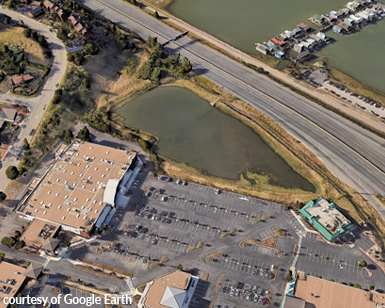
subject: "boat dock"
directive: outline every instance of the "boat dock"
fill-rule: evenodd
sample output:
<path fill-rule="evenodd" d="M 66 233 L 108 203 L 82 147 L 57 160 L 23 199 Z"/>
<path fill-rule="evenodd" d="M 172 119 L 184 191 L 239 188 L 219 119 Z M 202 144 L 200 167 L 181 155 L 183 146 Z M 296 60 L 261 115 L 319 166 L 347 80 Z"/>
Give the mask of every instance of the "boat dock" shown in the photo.
<path fill-rule="evenodd" d="M 330 30 L 340 35 L 350 34 L 358 31 L 370 23 L 380 20 L 385 16 L 385 4 L 371 0 L 354 0 L 346 4 L 345 7 L 337 11 L 334 10 L 327 14 L 315 15 L 308 19 L 311 23 L 315 25 L 317 29 L 314 29 L 305 23 L 300 23 L 292 31 L 286 30 L 268 41 L 260 43 L 256 43 L 256 50 L 265 55 L 271 55 L 277 58 L 282 59 L 286 58 L 294 62 L 299 62 L 305 59 L 325 46 L 334 41 L 323 33 Z M 291 50 L 297 53 L 297 57 L 293 57 Z"/>

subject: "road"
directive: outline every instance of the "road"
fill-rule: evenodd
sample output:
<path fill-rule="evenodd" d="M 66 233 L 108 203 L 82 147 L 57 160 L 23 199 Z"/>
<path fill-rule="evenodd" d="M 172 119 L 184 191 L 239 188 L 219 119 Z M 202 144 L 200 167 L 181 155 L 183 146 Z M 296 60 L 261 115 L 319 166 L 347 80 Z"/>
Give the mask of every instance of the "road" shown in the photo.
<path fill-rule="evenodd" d="M 195 72 L 199 73 L 268 116 L 299 140 L 317 155 L 333 173 L 362 194 L 378 211 L 385 219 L 385 210 L 373 195 L 380 193 L 385 195 L 385 179 L 384 140 L 350 122 L 283 87 L 264 76 L 259 74 L 205 46 L 184 36 L 178 41 L 169 45 L 165 48 L 168 53 L 178 53 L 189 58 L 193 66 Z M 145 39 L 149 36 L 157 36 L 160 43 L 178 35 L 179 33 L 131 5 L 118 1 L 96 0 L 78 0 L 79 3 L 126 29 Z"/>
<path fill-rule="evenodd" d="M 45 36 L 52 50 L 53 62 L 49 75 L 46 77 L 44 86 L 38 95 L 28 98 L 17 97 L 9 94 L 0 94 L 0 101 L 4 101 L 8 100 L 14 102 L 15 100 L 22 101 L 24 105 L 28 106 L 30 110 L 30 113 L 24 124 L 27 126 L 17 134 L 17 141 L 12 143 L 13 147 L 12 151 L 6 157 L 3 161 L 0 170 L 0 191 L 3 191 L 9 182 L 5 174 L 7 167 L 11 165 L 18 165 L 17 155 L 22 151 L 24 137 L 29 141 L 33 138 L 30 135 L 31 131 L 37 127 L 44 114 L 46 108 L 50 102 L 54 94 L 56 84 L 61 82 L 65 73 L 67 65 L 67 57 L 65 47 L 61 40 L 57 38 L 56 33 L 48 31 L 51 30 L 46 25 L 42 24 L 35 20 L 31 19 L 16 12 L 2 8 L 0 8 L 0 13 L 3 13 L 15 20 L 23 20 L 24 24 Z"/>

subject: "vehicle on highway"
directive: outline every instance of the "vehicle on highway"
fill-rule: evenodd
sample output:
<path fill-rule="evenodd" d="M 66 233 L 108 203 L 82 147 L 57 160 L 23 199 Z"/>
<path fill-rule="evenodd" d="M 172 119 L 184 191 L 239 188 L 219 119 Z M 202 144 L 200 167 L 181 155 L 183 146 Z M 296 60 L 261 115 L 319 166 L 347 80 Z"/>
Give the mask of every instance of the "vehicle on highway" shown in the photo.
<path fill-rule="evenodd" d="M 34 129 L 32 129 L 29 135 L 32 136 L 35 134 L 36 130 Z"/>

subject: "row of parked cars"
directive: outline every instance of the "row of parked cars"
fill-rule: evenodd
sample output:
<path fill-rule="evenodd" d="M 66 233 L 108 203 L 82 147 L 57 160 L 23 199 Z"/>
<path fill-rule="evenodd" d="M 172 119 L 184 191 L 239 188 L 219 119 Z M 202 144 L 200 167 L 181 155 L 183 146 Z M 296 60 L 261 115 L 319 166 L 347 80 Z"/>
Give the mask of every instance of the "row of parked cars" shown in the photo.
<path fill-rule="evenodd" d="M 362 97 L 355 93 L 349 91 L 349 90 L 342 87 L 330 81 L 329 80 L 328 84 L 348 94 L 351 96 L 355 97 L 363 102 L 376 108 L 381 108 L 381 106 L 370 100 L 366 98 Z M 344 97 L 334 91 L 329 89 L 325 87 L 324 90 L 328 91 L 333 94 L 342 99 L 347 101 L 347 102 L 351 103 L 353 102 L 345 97 Z M 384 120 L 385 120 L 385 117 L 379 117 L 381 116 L 377 113 L 371 110 L 369 110 L 370 113 Z M 364 110 L 367 108 L 357 103 L 355 103 L 356 106 Z"/>
<path fill-rule="evenodd" d="M 260 286 L 249 284 L 245 284 L 242 282 L 236 282 L 238 283 L 228 286 L 224 286 L 222 290 L 224 294 L 225 293 L 228 294 L 233 297 L 238 297 L 245 300 L 257 303 L 267 304 L 270 293 L 270 290 L 264 289 Z"/>

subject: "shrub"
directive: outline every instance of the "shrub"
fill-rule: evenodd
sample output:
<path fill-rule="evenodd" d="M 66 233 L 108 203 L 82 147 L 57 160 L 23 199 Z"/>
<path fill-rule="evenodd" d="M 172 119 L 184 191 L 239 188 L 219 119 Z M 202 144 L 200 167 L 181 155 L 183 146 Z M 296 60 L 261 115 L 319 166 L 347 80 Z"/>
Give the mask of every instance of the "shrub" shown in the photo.
<path fill-rule="evenodd" d="M 183 269 L 183 265 L 182 264 L 178 264 L 177 267 L 177 269 L 182 271 Z"/>
<path fill-rule="evenodd" d="M 368 267 L 367 266 L 367 262 L 365 261 L 363 261 L 359 263 L 359 267 L 362 268 Z"/>
<path fill-rule="evenodd" d="M 4 260 L 5 256 L 5 254 L 4 253 L 0 253 L 0 263 Z"/>
<path fill-rule="evenodd" d="M 1 202 L 5 201 L 6 197 L 6 194 L 4 192 L 0 191 L 0 202 Z"/>

